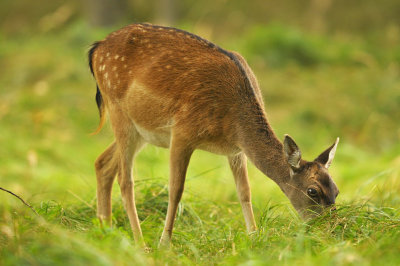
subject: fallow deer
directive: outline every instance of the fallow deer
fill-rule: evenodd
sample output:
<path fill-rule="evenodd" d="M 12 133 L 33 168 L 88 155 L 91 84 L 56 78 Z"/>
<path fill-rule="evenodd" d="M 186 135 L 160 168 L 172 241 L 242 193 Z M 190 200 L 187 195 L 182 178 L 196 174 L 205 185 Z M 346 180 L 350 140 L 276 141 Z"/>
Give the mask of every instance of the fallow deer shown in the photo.
<path fill-rule="evenodd" d="M 103 40 L 93 44 L 89 52 L 89 65 L 97 84 L 96 99 L 100 115 L 100 122 L 95 134 L 104 126 L 107 111 L 116 140 L 95 161 L 97 180 L 97 214 L 102 222 L 111 225 L 111 194 L 113 182 L 117 174 L 124 206 L 129 218 L 135 241 L 143 243 L 142 233 L 135 204 L 132 170 L 133 160 L 138 151 L 147 143 L 170 149 L 169 201 L 165 224 L 160 243 L 166 244 L 170 243 L 177 208 L 183 192 L 186 172 L 192 153 L 196 148 L 227 156 L 233 174 L 248 233 L 256 230 L 251 201 L 251 194 L 247 171 L 247 157 L 262 172 L 277 184 L 301 216 L 306 217 L 313 213 L 320 213 L 329 206 L 333 206 L 338 193 L 338 189 L 328 172 L 336 150 L 339 139 L 313 161 L 302 160 L 300 150 L 292 138 L 286 134 L 283 143 L 278 139 L 267 120 L 262 97 L 256 77 L 243 57 L 238 53 L 225 50 L 198 36 L 179 29 L 148 24 L 132 24 L 112 33 Z"/>

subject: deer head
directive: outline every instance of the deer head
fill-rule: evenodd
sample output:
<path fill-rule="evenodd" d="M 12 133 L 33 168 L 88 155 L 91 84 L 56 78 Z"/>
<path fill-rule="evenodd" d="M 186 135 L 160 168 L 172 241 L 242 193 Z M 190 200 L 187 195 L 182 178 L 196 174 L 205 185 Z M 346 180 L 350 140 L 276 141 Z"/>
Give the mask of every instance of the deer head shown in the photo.
<path fill-rule="evenodd" d="M 301 151 L 295 142 L 290 136 L 286 135 L 284 141 L 284 153 L 290 169 L 290 176 L 285 185 L 282 186 L 285 193 L 288 197 L 295 208 L 303 218 L 310 218 L 323 212 L 326 208 L 331 207 L 335 209 L 334 204 L 339 191 L 336 185 L 329 174 L 328 169 L 331 164 L 334 157 L 339 140 L 338 137 L 335 143 L 323 152 L 313 161 L 306 161 L 301 158 Z"/>

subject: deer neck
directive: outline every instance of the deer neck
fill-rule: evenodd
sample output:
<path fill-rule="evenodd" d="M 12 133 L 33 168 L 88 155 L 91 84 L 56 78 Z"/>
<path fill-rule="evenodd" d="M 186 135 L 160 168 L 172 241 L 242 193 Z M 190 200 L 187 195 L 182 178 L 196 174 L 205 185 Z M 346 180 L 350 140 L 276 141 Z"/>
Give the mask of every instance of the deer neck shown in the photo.
<path fill-rule="evenodd" d="M 239 132 L 240 138 L 240 146 L 251 162 L 263 173 L 277 183 L 284 193 L 286 190 L 286 184 L 290 176 L 290 169 L 285 157 L 282 142 L 277 137 L 267 121 L 264 111 L 261 108 L 254 114 L 247 115 L 244 121 L 246 121 Z"/>

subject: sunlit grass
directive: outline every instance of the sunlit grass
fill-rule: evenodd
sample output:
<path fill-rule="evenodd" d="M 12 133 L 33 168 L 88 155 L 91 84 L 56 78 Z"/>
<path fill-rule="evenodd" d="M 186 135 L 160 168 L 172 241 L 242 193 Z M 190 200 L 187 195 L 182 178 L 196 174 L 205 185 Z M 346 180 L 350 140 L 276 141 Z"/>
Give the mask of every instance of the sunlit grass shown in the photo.
<path fill-rule="evenodd" d="M 114 205 L 114 227 L 102 229 L 95 217 L 95 203 L 63 205 L 54 201 L 43 202 L 35 207 L 40 216 L 36 216 L 28 209 L 14 203 L 0 210 L 2 220 L 1 235 L 2 263 L 28 263 L 33 262 L 42 264 L 62 262 L 83 264 L 88 263 L 98 263 L 102 265 L 138 263 L 162 264 L 168 261 L 172 263 L 239 263 L 249 261 L 262 264 L 266 261 L 286 264 L 297 263 L 316 264 L 320 262 L 327 263 L 356 263 L 369 264 L 372 260 L 376 263 L 381 260 L 387 265 L 395 265 L 398 261 L 399 246 L 395 243 L 400 240 L 400 213 L 398 208 L 392 206 L 393 202 L 380 199 L 370 200 L 356 200 L 338 205 L 337 211 L 326 214 L 307 222 L 303 222 L 290 212 L 287 205 L 267 203 L 258 215 L 258 231 L 250 235 L 245 232 L 239 206 L 223 200 L 217 202 L 211 201 L 204 197 L 188 197 L 180 204 L 174 236 L 174 244 L 171 251 L 157 250 L 157 244 L 162 228 L 162 222 L 165 214 L 167 195 L 164 191 L 162 183 L 150 179 L 139 192 L 138 209 L 141 214 L 143 229 L 147 244 L 153 249 L 148 255 L 134 247 L 127 219 L 118 196 Z"/>

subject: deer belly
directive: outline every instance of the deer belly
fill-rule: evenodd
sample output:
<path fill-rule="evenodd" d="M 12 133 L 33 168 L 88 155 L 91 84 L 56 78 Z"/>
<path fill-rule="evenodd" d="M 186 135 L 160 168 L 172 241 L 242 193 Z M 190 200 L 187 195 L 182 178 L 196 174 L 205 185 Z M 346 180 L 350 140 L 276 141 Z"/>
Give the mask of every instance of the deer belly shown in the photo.
<path fill-rule="evenodd" d="M 202 150 L 221 155 L 233 155 L 238 154 L 241 150 L 236 146 L 232 144 L 225 142 L 203 142 L 198 145 L 197 148 Z"/>
<path fill-rule="evenodd" d="M 169 148 L 170 144 L 170 138 L 171 134 L 169 129 L 159 130 L 149 130 L 139 126 L 136 123 L 136 129 L 140 135 L 146 142 L 154 145 L 157 146 L 165 148 Z"/>

